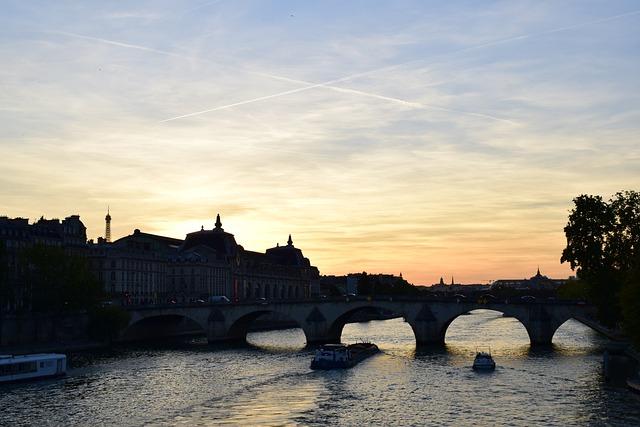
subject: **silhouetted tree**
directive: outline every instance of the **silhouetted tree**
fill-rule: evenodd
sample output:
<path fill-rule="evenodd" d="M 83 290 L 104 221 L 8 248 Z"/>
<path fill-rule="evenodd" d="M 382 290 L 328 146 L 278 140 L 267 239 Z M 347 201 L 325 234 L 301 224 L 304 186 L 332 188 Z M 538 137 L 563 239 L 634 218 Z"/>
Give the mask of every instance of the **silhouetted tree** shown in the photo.
<path fill-rule="evenodd" d="M 89 270 L 87 260 L 83 257 L 68 254 L 61 248 L 52 246 L 36 245 L 22 252 L 21 261 L 26 267 L 23 279 L 29 290 L 31 311 L 56 311 L 84 309 L 96 306 L 103 297 L 102 287 Z"/>
<path fill-rule="evenodd" d="M 371 295 L 373 290 L 372 287 L 372 283 L 371 279 L 367 273 L 363 272 L 358 279 L 357 288 L 358 294 L 361 295 Z"/>
<path fill-rule="evenodd" d="M 8 277 L 8 260 L 6 254 L 5 242 L 2 240 L 0 240 L 0 315 L 6 307 L 8 301 L 10 292 L 9 288 Z"/>
<path fill-rule="evenodd" d="M 375 275 L 370 275 L 364 272 L 360 276 L 358 282 L 358 295 L 369 295 L 373 296 L 378 295 L 414 295 L 419 293 L 419 289 L 402 278 L 398 278 L 393 281 L 382 281 Z"/>
<path fill-rule="evenodd" d="M 640 259 L 636 258 L 636 263 L 629 273 L 620 293 L 620 301 L 624 322 L 624 326 L 626 331 L 632 339 L 636 347 L 640 349 Z"/>
<path fill-rule="evenodd" d="M 580 279 L 574 280 L 569 280 L 563 284 L 558 287 L 556 294 L 558 298 L 566 300 L 584 300 L 588 298 L 588 285 L 585 281 Z"/>
<path fill-rule="evenodd" d="M 622 287 L 634 266 L 640 247 L 640 194 L 634 191 L 626 191 L 618 193 L 606 203 L 601 196 L 581 195 L 574 199 L 574 207 L 570 213 L 568 223 L 564 229 L 568 244 L 562 253 L 561 262 L 569 262 L 572 268 L 587 285 L 589 299 L 597 306 L 600 320 L 607 326 L 616 326 L 622 318 L 619 295 Z"/>

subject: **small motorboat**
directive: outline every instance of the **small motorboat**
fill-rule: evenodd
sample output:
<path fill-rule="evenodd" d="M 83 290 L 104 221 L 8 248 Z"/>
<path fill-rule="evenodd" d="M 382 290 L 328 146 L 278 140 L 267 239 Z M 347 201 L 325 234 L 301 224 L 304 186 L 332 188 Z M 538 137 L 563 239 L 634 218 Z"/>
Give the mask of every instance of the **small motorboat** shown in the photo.
<path fill-rule="evenodd" d="M 0 383 L 35 379 L 59 376 L 66 374 L 66 356 L 63 354 L 52 354 L 42 354 L 20 355 L 15 356 L 9 355 L 0 355 Z"/>
<path fill-rule="evenodd" d="M 375 344 L 364 342 L 349 345 L 341 344 L 328 344 L 324 345 L 316 351 L 314 358 L 311 363 L 311 369 L 318 370 L 339 369 L 350 368 L 375 353 L 379 352 L 379 348 Z"/>
<path fill-rule="evenodd" d="M 496 366 L 491 354 L 490 350 L 488 351 L 477 351 L 472 368 L 474 370 L 478 370 L 487 371 L 494 370 Z"/>

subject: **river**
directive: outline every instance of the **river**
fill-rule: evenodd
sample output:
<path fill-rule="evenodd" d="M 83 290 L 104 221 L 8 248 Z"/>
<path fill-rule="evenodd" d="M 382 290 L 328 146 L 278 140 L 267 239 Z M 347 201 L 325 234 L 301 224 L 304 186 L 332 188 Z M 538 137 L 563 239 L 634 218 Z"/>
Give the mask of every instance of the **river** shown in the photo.
<path fill-rule="evenodd" d="M 124 426 L 291 425 L 341 425 L 348 426 L 387 425 L 410 426 L 428 425 L 531 426 L 640 425 L 640 398 L 627 390 L 604 383 L 601 365 L 603 347 L 607 340 L 576 321 L 569 320 L 556 332 L 553 348 L 531 350 L 525 329 L 516 319 L 502 317 L 497 311 L 477 310 L 454 320 L 447 333 L 445 348 L 416 351 L 411 327 L 400 319 L 351 324 L 345 327 L 342 340 L 347 343 L 364 339 L 377 343 L 383 352 L 348 370 L 320 372 L 308 369 L 314 351 L 305 348 L 303 332 L 296 329 L 248 334 L 248 346 L 210 346 L 200 339 L 173 345 L 136 345 L 75 358 L 67 376 L 60 379 L 0 386 L 0 426 L 36 425 L 73 426 L 102 425 Z M 489 345 L 498 367 L 491 373 L 476 373 L 470 369 L 476 347 Z"/>

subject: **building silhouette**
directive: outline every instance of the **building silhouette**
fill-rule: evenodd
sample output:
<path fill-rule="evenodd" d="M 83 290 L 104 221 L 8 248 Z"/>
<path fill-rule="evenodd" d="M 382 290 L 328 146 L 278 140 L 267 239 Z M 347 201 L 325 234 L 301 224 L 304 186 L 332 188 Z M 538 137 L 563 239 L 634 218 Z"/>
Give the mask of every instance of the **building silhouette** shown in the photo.
<path fill-rule="evenodd" d="M 319 272 L 293 243 L 290 235 L 286 246 L 276 245 L 263 253 L 247 250 L 236 242 L 234 235 L 224 231 L 219 214 L 212 229 L 204 229 L 190 233 L 182 240 L 136 231 L 109 244 L 104 238 L 89 246 L 90 266 L 114 301 L 124 304 L 152 304 L 172 302 L 183 303 L 209 300 L 212 296 L 224 296 L 234 301 L 248 300 L 260 298 L 275 299 L 297 299 L 309 297 L 317 286 Z"/>
<path fill-rule="evenodd" d="M 561 285 L 567 282 L 568 279 L 553 279 L 541 274 L 539 267 L 538 268 L 536 274 L 530 278 L 516 279 L 503 279 L 495 280 L 491 285 L 491 290 L 508 289 L 523 291 L 555 290 Z"/>
<path fill-rule="evenodd" d="M 208 300 L 214 296 L 224 296 L 234 301 L 262 298 L 273 299 L 299 299 L 309 297 L 313 291 L 317 293 L 319 272 L 293 243 L 291 235 L 286 245 L 272 247 L 263 252 L 250 251 L 237 243 L 233 234 L 224 231 L 219 214 L 212 229 L 207 230 L 203 227 L 198 231 L 187 234 L 184 240 L 143 232 L 137 229 L 131 234 L 111 242 L 111 216 L 108 210 L 105 220 L 105 237 L 87 241 L 86 228 L 78 215 L 70 215 L 63 220 L 42 218 L 30 224 L 28 219 L 0 216 L 0 271 L 2 283 L 0 290 L 0 308 L 1 312 L 30 311 L 30 290 L 24 278 L 27 267 L 21 257 L 24 250 L 37 245 L 60 247 L 68 253 L 86 257 L 90 270 L 103 285 L 104 290 L 116 304 L 154 304 L 172 302 L 183 303 Z"/>
<path fill-rule="evenodd" d="M 67 253 L 79 255 L 86 255 L 86 228 L 80 219 L 80 215 L 71 215 L 62 220 L 41 218 L 35 222 L 30 224 L 28 218 L 9 218 L 5 216 L 0 216 L 0 249 L 2 256 L 0 271 L 5 282 L 5 288 L 0 296 L 0 310 L 10 312 L 25 310 L 30 310 L 31 290 L 28 283 L 24 279 L 24 273 L 28 267 L 22 259 L 22 253 L 27 249 L 37 245 L 50 246 L 63 248 Z"/>

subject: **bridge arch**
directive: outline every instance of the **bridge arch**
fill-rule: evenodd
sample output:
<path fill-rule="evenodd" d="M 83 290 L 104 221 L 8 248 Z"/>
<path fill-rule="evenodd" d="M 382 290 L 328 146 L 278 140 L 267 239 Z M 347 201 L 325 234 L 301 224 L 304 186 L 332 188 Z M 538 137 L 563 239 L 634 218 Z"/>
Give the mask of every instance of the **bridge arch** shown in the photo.
<path fill-rule="evenodd" d="M 297 327 L 301 329 L 305 334 L 305 338 L 308 342 L 308 336 L 300 320 L 292 317 L 288 314 L 268 307 L 263 307 L 247 312 L 237 318 L 232 320 L 226 332 L 226 339 L 232 341 L 245 341 L 251 325 L 259 318 L 269 314 L 274 314 L 285 320 L 289 320 L 296 323 Z"/>
<path fill-rule="evenodd" d="M 330 324 L 328 328 L 328 333 L 329 341 L 332 342 L 339 343 L 345 326 L 352 319 L 355 314 L 370 311 L 376 311 L 380 312 L 385 311 L 391 311 L 383 304 L 377 304 L 372 302 L 348 309 L 336 317 Z M 395 313 L 398 315 L 394 318 L 400 317 L 404 317 L 403 313 Z M 414 333 L 415 338 L 415 330 Z"/>
<path fill-rule="evenodd" d="M 567 335 L 563 336 L 561 329 L 571 323 L 574 322 L 578 324 L 580 329 L 600 334 L 606 337 L 610 337 L 604 327 L 598 324 L 595 320 L 584 315 L 584 313 L 574 314 L 570 314 L 558 319 L 556 322 L 555 328 L 553 332 L 552 339 L 559 339 L 561 342 L 567 338 L 576 340 L 576 344 L 584 339 L 582 337 L 578 337 L 574 334 Z"/>
<path fill-rule="evenodd" d="M 528 323 L 526 319 L 522 319 L 520 315 L 511 313 L 507 310 L 501 310 L 496 308 L 479 307 L 469 310 L 461 311 L 456 314 L 445 319 L 445 320 L 440 328 L 439 335 L 439 339 L 443 343 L 445 343 L 448 330 L 454 321 L 465 315 L 482 310 L 485 311 L 489 311 L 510 317 L 516 319 L 519 325 L 525 330 L 527 338 L 532 342 L 532 335 L 528 327 Z"/>
<path fill-rule="evenodd" d="M 192 317 L 183 314 L 173 313 L 162 313 L 137 318 L 132 320 L 128 326 L 120 333 L 120 340 L 125 341 L 139 341 L 193 335 L 206 334 L 206 327 Z"/>

